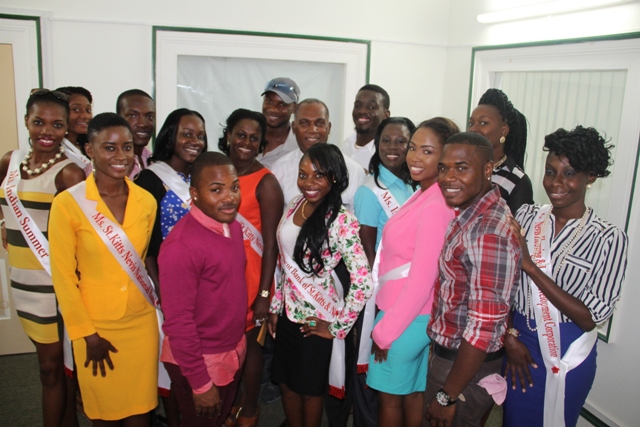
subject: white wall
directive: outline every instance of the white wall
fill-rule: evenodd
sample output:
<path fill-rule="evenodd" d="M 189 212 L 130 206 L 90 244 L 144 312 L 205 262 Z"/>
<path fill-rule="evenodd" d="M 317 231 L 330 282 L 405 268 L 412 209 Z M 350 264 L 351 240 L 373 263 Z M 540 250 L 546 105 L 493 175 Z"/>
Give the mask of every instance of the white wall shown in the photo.
<path fill-rule="evenodd" d="M 234 2 L 215 0 L 188 0 L 180 2 L 169 0 L 114 0 L 107 2 L 79 2 L 72 0 L 1 0 L 0 13 L 11 13 L 13 8 L 23 11 L 47 11 L 50 26 L 47 43 L 50 47 L 50 81 L 45 81 L 46 86 L 80 85 L 89 89 L 94 96 L 94 112 L 113 111 L 117 94 L 133 87 L 152 91 L 152 25 L 190 27 L 361 39 L 372 40 L 370 81 L 386 88 L 391 96 L 393 114 L 405 114 L 417 122 L 439 111 L 443 101 L 441 78 L 444 74 L 448 20 L 448 3 L 435 0 L 425 1 L 399 0 L 385 10 L 365 0 L 306 2 L 275 0 L 267 3 L 257 0 Z M 346 94 L 346 99 L 354 99 L 355 94 Z"/>
<path fill-rule="evenodd" d="M 443 106 L 444 114 L 463 124 L 466 118 L 468 102 L 472 46 L 497 45 L 605 35 L 640 31 L 640 2 L 634 2 L 611 7 L 552 17 L 492 25 L 481 24 L 476 21 L 476 15 L 503 8 L 516 6 L 517 0 L 450 0 L 450 15 L 445 86 L 446 90 Z M 626 282 L 616 311 L 611 339 L 612 343 L 598 343 L 598 370 L 594 386 L 586 402 L 596 414 L 611 425 L 616 425 L 632 427 L 640 424 L 640 408 L 634 398 L 640 394 L 640 372 L 637 367 L 640 354 L 640 314 L 636 304 L 640 299 L 640 290 L 636 278 L 640 276 L 640 223 L 636 219 L 640 217 L 640 184 L 635 192 L 629 232 L 630 248 Z M 581 419 L 581 425 L 590 425 Z M 522 4 L 528 0 L 518 0 Z"/>

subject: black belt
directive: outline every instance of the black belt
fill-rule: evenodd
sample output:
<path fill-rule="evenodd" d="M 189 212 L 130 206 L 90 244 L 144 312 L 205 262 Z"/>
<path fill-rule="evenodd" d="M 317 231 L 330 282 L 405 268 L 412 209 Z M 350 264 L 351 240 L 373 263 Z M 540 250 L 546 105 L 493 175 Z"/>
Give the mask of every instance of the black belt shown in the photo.
<path fill-rule="evenodd" d="M 433 353 L 438 356 L 447 360 L 454 361 L 456 358 L 458 350 L 450 349 L 445 347 L 435 342 L 433 344 Z M 486 357 L 484 362 L 489 362 L 497 360 L 503 357 L 505 353 L 504 346 L 501 349 L 491 353 L 487 353 Z"/>

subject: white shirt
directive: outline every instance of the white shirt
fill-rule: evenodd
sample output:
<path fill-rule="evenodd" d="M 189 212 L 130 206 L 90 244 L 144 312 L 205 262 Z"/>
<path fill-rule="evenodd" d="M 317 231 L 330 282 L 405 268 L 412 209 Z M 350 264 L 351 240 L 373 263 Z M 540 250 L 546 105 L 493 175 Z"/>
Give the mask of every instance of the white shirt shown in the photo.
<path fill-rule="evenodd" d="M 284 197 L 284 210 L 294 198 L 301 193 L 297 185 L 297 180 L 300 160 L 303 158 L 303 152 L 299 149 L 285 154 L 277 160 L 271 169 L 271 171 L 278 180 L 283 191 Z M 349 185 L 342 194 L 342 200 L 347 210 L 354 213 L 354 199 L 356 191 L 364 181 L 366 177 L 364 169 L 356 162 L 348 157 L 344 156 L 349 176 Z"/>
<path fill-rule="evenodd" d="M 274 149 L 265 154 L 261 153 L 257 155 L 256 159 L 264 166 L 271 170 L 276 161 L 281 157 L 287 153 L 299 149 L 297 141 L 291 127 L 285 142 Z"/>
<path fill-rule="evenodd" d="M 375 147 L 373 139 L 363 146 L 358 146 L 356 143 L 357 134 L 354 132 L 353 134 L 343 141 L 342 147 L 343 145 L 342 151 L 345 157 L 349 157 L 361 165 L 367 172 L 369 168 L 369 163 L 371 158 L 375 152 Z"/>

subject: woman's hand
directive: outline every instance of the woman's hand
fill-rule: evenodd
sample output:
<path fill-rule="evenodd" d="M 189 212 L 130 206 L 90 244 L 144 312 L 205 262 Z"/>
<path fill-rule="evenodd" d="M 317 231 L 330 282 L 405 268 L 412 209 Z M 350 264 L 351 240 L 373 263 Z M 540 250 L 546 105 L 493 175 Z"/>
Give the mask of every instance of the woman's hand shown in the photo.
<path fill-rule="evenodd" d="M 312 316 L 305 319 L 306 323 L 302 325 L 300 329 L 305 335 L 303 336 L 307 337 L 312 335 L 316 335 L 322 338 L 329 339 L 334 339 L 335 337 L 330 333 L 328 328 L 331 323 L 320 319 L 316 317 Z"/>
<path fill-rule="evenodd" d="M 510 224 L 510 228 L 516 236 L 518 240 L 521 249 L 522 255 L 522 269 L 526 272 L 531 271 L 530 269 L 535 267 L 535 264 L 532 260 L 528 250 L 528 245 L 526 239 L 524 235 L 524 230 L 513 216 L 509 215 L 508 218 Z"/>
<path fill-rule="evenodd" d="M 6 226 L 3 224 L 1 227 L 2 244 L 5 250 L 7 250 L 6 230 Z"/>
<path fill-rule="evenodd" d="M 255 300 L 252 306 L 253 315 L 252 320 L 253 324 L 257 327 L 262 325 L 263 322 L 267 321 L 269 314 L 269 299 L 258 295 Z"/>
<path fill-rule="evenodd" d="M 221 416 L 222 404 L 217 387 L 213 384 L 210 389 L 204 393 L 200 394 L 192 393 L 196 416 L 212 418 Z"/>
<path fill-rule="evenodd" d="M 272 313 L 270 313 L 268 319 L 268 329 L 269 333 L 274 340 L 275 340 L 276 336 L 276 329 L 278 321 L 278 314 Z"/>
<path fill-rule="evenodd" d="M 118 351 L 109 341 L 101 337 L 96 333 L 92 334 L 92 335 L 85 337 L 86 347 L 86 360 L 84 364 L 85 369 L 91 362 L 92 364 L 93 376 L 97 376 L 98 366 L 100 369 L 101 377 L 106 377 L 106 372 L 104 364 L 106 362 L 110 370 L 114 370 L 114 366 L 110 358 L 109 352 L 117 353 Z"/>
<path fill-rule="evenodd" d="M 389 349 L 382 350 L 373 339 L 372 337 L 372 345 L 371 354 L 374 354 L 374 362 L 379 363 L 381 363 L 387 361 L 387 357 Z"/>
<path fill-rule="evenodd" d="M 506 362 L 504 374 L 505 380 L 510 373 L 511 377 L 512 388 L 516 390 L 516 376 L 519 381 L 523 392 L 526 392 L 525 378 L 528 381 L 529 387 L 533 387 L 533 383 L 529 369 L 529 365 L 535 369 L 539 368 L 534 362 L 528 349 L 518 338 L 510 334 L 505 334 L 504 345 L 506 352 Z"/>

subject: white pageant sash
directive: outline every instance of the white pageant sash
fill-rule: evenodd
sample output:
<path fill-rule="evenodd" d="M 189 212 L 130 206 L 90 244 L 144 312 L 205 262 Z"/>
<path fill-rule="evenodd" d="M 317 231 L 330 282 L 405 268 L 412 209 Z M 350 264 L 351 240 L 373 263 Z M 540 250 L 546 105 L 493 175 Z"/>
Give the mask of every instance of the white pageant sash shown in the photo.
<path fill-rule="evenodd" d="M 248 240 L 251 246 L 254 250 L 262 258 L 264 245 L 262 235 L 254 225 L 239 213 L 237 213 L 236 219 L 242 227 L 243 235 L 243 240 Z"/>
<path fill-rule="evenodd" d="M 21 179 L 20 170 L 21 159 L 24 158 L 24 153 L 19 150 L 15 150 L 12 154 L 4 186 L 5 197 L 10 211 L 16 221 L 21 232 L 30 249 L 45 271 L 51 276 L 51 271 L 49 249 L 49 243 L 19 199 L 17 188 Z M 65 368 L 68 372 L 73 372 L 74 368 L 71 342 L 65 327 L 63 333 L 63 356 Z"/>
<path fill-rule="evenodd" d="M 597 339 L 597 333 L 595 329 L 584 333 L 570 345 L 565 355 L 561 359 L 560 312 L 546 297 L 538 288 L 530 277 L 528 281 L 531 291 L 531 297 L 535 315 L 538 338 L 546 370 L 546 376 L 544 406 L 544 427 L 555 427 L 564 426 L 565 386 L 567 373 L 582 363 L 590 353 Z M 528 239 L 529 250 L 536 265 L 549 277 L 555 280 L 553 276 L 553 268 L 551 260 L 551 227 L 546 227 L 545 235 L 542 235 L 543 225 L 549 214 L 550 205 L 542 206 L 533 222 L 533 239 Z"/>
<path fill-rule="evenodd" d="M 64 137 L 62 144 L 65 150 L 65 155 L 82 169 L 87 171 L 87 168 L 91 166 L 91 161 L 88 157 L 84 155 L 78 147 L 70 141 Z"/>
<path fill-rule="evenodd" d="M 20 231 L 32 252 L 47 273 L 51 276 L 50 258 L 49 251 L 49 243 L 19 199 L 17 187 L 21 179 L 20 170 L 21 159 L 26 155 L 20 150 L 15 150 L 12 154 L 4 186 L 5 196 L 9 210 L 16 222 Z"/>
<path fill-rule="evenodd" d="M 152 171 L 189 207 L 191 203 L 191 198 L 189 190 L 189 185 L 181 179 L 177 172 L 166 163 L 164 162 L 155 162 L 147 167 L 147 169 Z"/>
<path fill-rule="evenodd" d="M 68 190 L 102 241 L 139 290 L 145 297 L 150 304 L 156 308 L 159 308 L 159 302 L 153 285 L 148 275 L 144 264 L 133 245 L 128 238 L 125 232 L 117 222 L 112 221 L 104 215 L 97 211 L 97 201 L 93 201 L 86 198 L 86 182 L 83 181 Z"/>
<path fill-rule="evenodd" d="M 375 319 L 376 298 L 378 290 L 388 281 L 392 280 L 396 280 L 408 277 L 411 266 L 411 263 L 406 263 L 387 272 L 382 277 L 378 277 L 379 271 L 380 258 L 383 246 L 381 241 L 376 254 L 376 255 L 371 273 L 373 281 L 373 292 L 371 297 L 366 303 L 363 321 L 358 354 L 357 367 L 358 373 L 364 373 L 368 371 L 368 364 L 373 341 L 371 335 Z"/>
<path fill-rule="evenodd" d="M 364 185 L 372 191 L 376 196 L 381 206 L 386 214 L 390 218 L 394 214 L 400 209 L 400 205 L 395 198 L 389 189 L 383 189 L 377 186 L 372 176 L 370 176 L 365 180 Z"/>

